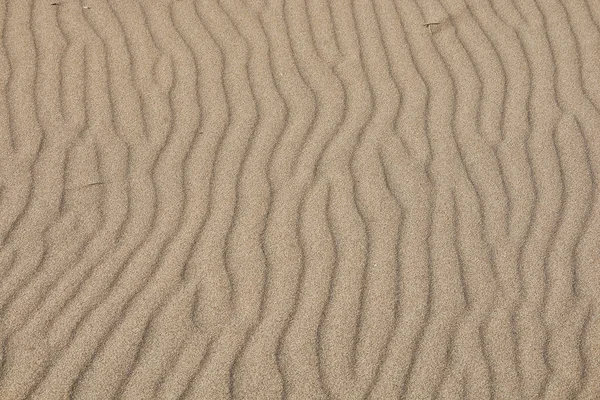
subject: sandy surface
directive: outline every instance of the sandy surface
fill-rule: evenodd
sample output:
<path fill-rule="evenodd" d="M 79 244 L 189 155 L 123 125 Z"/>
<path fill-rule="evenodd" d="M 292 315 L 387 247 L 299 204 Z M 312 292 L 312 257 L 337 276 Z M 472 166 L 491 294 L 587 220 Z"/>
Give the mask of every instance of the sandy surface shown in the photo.
<path fill-rule="evenodd" d="M 0 10 L 0 399 L 267 399 L 600 399 L 600 0 L 2 0 Z"/>

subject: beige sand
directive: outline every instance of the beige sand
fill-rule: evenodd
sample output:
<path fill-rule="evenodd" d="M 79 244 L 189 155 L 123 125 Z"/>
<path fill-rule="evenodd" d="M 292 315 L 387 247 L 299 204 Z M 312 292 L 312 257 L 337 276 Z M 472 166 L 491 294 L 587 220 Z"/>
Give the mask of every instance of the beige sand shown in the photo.
<path fill-rule="evenodd" d="M 2 0 L 0 76 L 0 399 L 341 399 L 600 399 L 600 0 Z"/>

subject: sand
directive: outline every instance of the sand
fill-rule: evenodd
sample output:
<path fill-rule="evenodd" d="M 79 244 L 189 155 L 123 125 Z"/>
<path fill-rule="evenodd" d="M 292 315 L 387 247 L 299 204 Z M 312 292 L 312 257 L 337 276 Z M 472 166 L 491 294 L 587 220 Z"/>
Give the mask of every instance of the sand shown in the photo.
<path fill-rule="evenodd" d="M 0 10 L 0 399 L 211 399 L 600 399 L 600 1 L 587 0 L 53 0 L 2 0 Z"/>

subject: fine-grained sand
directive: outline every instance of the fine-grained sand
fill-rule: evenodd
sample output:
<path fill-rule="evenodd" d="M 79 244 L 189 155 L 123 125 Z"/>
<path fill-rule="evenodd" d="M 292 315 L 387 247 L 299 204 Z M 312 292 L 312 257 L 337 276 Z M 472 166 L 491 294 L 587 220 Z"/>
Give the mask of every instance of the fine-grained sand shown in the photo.
<path fill-rule="evenodd" d="M 0 400 L 107 399 L 341 399 L 600 399 L 600 0 L 0 0 Z"/>

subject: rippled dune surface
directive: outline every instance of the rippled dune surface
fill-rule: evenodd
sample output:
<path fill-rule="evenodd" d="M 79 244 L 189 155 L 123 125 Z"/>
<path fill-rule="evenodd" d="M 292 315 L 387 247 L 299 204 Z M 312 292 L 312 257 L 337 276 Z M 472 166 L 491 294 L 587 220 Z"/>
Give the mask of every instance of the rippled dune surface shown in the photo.
<path fill-rule="evenodd" d="M 0 400 L 123 399 L 341 399 L 600 399 L 600 0 L 55 0 L 1 0 L 0 13 Z"/>

